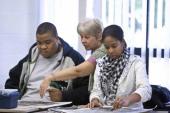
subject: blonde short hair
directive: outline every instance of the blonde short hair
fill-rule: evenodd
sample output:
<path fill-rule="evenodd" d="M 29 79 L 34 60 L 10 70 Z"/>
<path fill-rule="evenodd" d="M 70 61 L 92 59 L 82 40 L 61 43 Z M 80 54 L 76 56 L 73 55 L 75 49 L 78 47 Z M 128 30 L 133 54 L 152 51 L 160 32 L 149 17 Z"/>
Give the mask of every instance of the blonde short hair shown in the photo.
<path fill-rule="evenodd" d="M 102 22 L 98 19 L 86 19 L 83 21 L 79 22 L 78 26 L 77 27 L 77 31 L 80 36 L 82 34 L 89 35 L 97 37 L 102 34 L 103 28 Z"/>

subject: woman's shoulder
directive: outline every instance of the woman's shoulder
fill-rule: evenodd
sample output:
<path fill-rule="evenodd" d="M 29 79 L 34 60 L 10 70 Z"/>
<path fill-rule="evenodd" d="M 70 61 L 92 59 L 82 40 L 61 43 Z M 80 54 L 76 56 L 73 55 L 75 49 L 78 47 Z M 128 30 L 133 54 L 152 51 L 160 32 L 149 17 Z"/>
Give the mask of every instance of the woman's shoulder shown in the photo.
<path fill-rule="evenodd" d="M 103 57 L 105 54 L 106 56 L 106 50 L 103 44 L 99 47 L 99 48 L 94 51 L 91 56 L 96 58 L 97 59 Z"/>

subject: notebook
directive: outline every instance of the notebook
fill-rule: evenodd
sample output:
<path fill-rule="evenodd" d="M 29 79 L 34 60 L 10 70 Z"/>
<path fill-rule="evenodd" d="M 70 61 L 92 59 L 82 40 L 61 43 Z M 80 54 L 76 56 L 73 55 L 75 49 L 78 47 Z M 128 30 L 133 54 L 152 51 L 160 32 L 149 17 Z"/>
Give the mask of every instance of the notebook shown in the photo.
<path fill-rule="evenodd" d="M 68 105 L 72 103 L 73 102 L 50 102 L 36 101 L 18 101 L 18 105 L 17 108 L 9 109 L 0 109 L 0 112 L 6 112 L 10 113 L 11 112 L 24 113 L 36 111 L 43 110 L 53 107 L 63 106 L 64 105 Z"/>

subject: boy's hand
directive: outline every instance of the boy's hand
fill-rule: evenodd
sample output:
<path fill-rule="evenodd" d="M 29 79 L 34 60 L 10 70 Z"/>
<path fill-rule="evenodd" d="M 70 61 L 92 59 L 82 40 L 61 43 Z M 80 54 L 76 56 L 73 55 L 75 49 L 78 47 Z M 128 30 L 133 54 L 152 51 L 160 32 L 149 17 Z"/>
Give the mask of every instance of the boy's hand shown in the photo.
<path fill-rule="evenodd" d="M 40 85 L 40 91 L 39 92 L 41 97 L 42 97 L 46 94 L 45 93 L 49 86 L 51 82 L 51 79 L 52 75 L 48 76 L 47 75 Z"/>

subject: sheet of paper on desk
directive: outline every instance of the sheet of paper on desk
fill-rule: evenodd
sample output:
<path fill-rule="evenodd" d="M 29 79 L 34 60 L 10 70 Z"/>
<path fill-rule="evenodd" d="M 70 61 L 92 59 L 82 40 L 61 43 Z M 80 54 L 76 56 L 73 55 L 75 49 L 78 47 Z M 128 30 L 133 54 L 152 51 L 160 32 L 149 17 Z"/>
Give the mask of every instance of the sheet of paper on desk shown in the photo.
<path fill-rule="evenodd" d="M 71 104 L 73 102 L 53 102 L 39 101 L 19 101 L 18 105 L 21 106 L 31 106 L 36 107 L 40 109 L 44 109 L 54 107 L 58 107 L 59 106 Z"/>
<path fill-rule="evenodd" d="M 0 112 L 9 112 L 7 113 L 11 112 L 15 112 L 20 113 L 20 112 L 24 113 L 29 112 L 36 111 L 49 108 L 53 107 L 57 107 L 59 106 L 71 104 L 71 102 L 47 102 L 33 101 L 19 101 L 17 108 L 9 109 L 0 109 Z"/>
<path fill-rule="evenodd" d="M 153 110 L 151 109 L 143 109 L 131 108 L 126 107 L 119 109 L 115 110 L 116 112 L 114 113 L 145 113 Z"/>
<path fill-rule="evenodd" d="M 105 106 L 107 105 L 104 106 L 100 109 L 104 109 L 118 112 L 125 112 L 128 113 L 126 112 L 134 113 L 138 113 L 136 112 L 140 113 L 145 112 L 152 111 L 152 109 L 143 109 L 135 108 L 123 107 L 120 109 L 114 110 L 112 106 Z"/>
<path fill-rule="evenodd" d="M 59 113 L 94 113 L 90 108 L 86 108 L 76 109 L 69 109 L 65 108 L 61 109 L 60 107 L 60 109 L 56 108 L 50 108 L 49 111 L 53 111 Z M 96 113 L 96 112 L 95 111 L 95 113 Z"/>
<path fill-rule="evenodd" d="M 69 109 L 71 110 L 67 110 L 63 108 L 64 109 L 58 109 L 54 110 L 57 112 L 68 113 L 142 113 L 147 112 L 152 110 L 150 109 L 141 109 L 143 110 L 131 109 L 123 108 L 116 110 L 112 110 L 111 108 L 113 107 L 105 106 L 103 107 L 105 108 L 91 108 L 93 109 L 87 108 L 73 109 L 74 110 Z"/>
<path fill-rule="evenodd" d="M 13 112 L 18 113 L 25 113 L 30 112 L 37 111 L 40 109 L 30 106 L 18 106 L 17 108 L 9 109 L 0 109 L 0 112 L 7 113 L 15 113 Z"/>

